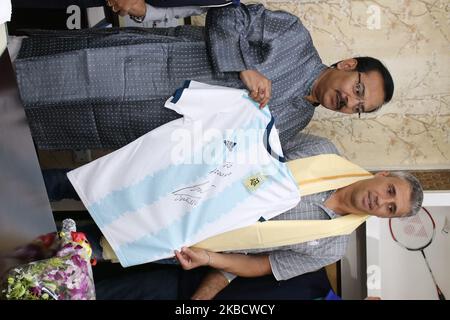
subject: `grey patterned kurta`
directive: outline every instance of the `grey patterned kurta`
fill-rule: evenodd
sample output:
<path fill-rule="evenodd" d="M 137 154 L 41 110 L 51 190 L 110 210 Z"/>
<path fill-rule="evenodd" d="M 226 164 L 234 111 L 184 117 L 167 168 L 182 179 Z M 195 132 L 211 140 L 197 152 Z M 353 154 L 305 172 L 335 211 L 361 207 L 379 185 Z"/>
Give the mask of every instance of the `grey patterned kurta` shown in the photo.
<path fill-rule="evenodd" d="M 257 69 L 272 81 L 273 97 L 269 104 L 275 119 L 283 147 L 296 133 L 308 124 L 314 113 L 314 107 L 302 97 L 310 93 L 313 82 L 325 68 L 313 45 L 310 35 L 298 18 L 286 12 L 266 10 L 261 4 L 234 8 L 230 7 L 210 10 L 207 16 L 206 28 L 187 26 L 165 29 L 140 29 L 134 28 L 30 33 L 31 37 L 24 40 L 16 65 L 16 70 L 20 91 L 35 142 L 40 149 L 118 148 L 159 126 L 179 117 L 176 113 L 163 107 L 165 101 L 187 78 L 207 83 L 240 88 L 244 87 L 238 76 L 240 70 Z"/>
<path fill-rule="evenodd" d="M 339 260 L 344 256 L 347 246 L 349 240 L 349 236 L 335 236 L 305 243 L 262 249 L 256 249 L 240 251 L 234 251 L 240 253 L 263 254 L 268 254 L 273 274 L 277 280 L 285 280 L 305 273 L 314 271 Z M 331 195 L 335 191 L 327 191 L 303 197 L 296 207 L 288 211 L 277 216 L 270 220 L 324 220 L 337 218 L 337 215 L 330 209 L 325 207 L 323 204 Z M 328 139 L 300 133 L 286 145 L 287 150 L 286 155 L 287 159 L 291 160 L 323 154 L 339 154 L 336 148 Z"/>

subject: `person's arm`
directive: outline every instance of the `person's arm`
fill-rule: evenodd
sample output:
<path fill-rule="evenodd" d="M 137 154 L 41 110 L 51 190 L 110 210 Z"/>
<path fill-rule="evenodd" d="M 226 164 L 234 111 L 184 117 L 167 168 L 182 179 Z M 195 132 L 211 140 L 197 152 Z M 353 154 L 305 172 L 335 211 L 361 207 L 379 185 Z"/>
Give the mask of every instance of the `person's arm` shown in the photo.
<path fill-rule="evenodd" d="M 205 27 L 206 42 L 214 68 L 218 72 L 238 72 L 246 70 L 257 70 L 263 74 L 268 73 L 280 62 L 280 58 L 292 55 L 292 44 L 298 45 L 306 40 L 299 35 L 304 33 L 305 29 L 298 17 L 284 11 L 273 11 L 265 9 L 262 4 L 248 5 L 241 4 L 237 7 L 212 8 L 207 12 Z M 289 65 L 284 67 L 289 69 Z"/>
<path fill-rule="evenodd" d="M 263 106 L 268 102 L 272 94 L 271 89 L 271 82 L 277 75 L 275 66 L 280 65 L 280 57 L 286 57 L 290 54 L 286 48 L 297 40 L 299 31 L 303 27 L 297 17 L 286 12 L 266 10 L 262 5 L 242 6 L 237 7 L 215 8 L 208 11 L 206 22 L 206 36 L 207 46 L 214 70 L 221 73 L 228 72 L 239 72 L 241 79 L 249 90 L 252 98 Z"/>
<path fill-rule="evenodd" d="M 268 255 L 249 255 L 229 253 L 217 253 L 208 251 L 203 249 L 182 247 L 181 251 L 176 250 L 175 255 L 183 269 L 188 270 L 196 268 L 200 266 L 208 266 L 231 273 L 237 276 L 246 277 L 257 277 L 267 275 L 272 273 L 271 267 Z"/>
<path fill-rule="evenodd" d="M 146 14 L 147 9 L 146 4 L 144 0 L 107 0 L 107 4 L 112 8 L 113 12 L 117 12 L 122 16 L 128 15 L 139 16 L 145 16 Z"/>
<path fill-rule="evenodd" d="M 210 300 L 212 299 L 229 284 L 229 282 L 220 270 L 215 270 L 213 269 L 204 277 L 201 283 L 191 298 L 193 300 Z"/>
<path fill-rule="evenodd" d="M 189 6 L 165 8 L 161 8 L 152 6 L 147 3 L 147 13 L 144 21 L 166 21 L 174 19 L 178 19 L 203 14 L 207 9 L 196 6 Z"/>
<path fill-rule="evenodd" d="M 249 96 L 254 100 L 260 104 L 259 108 L 263 108 L 267 104 L 271 97 L 272 93 L 271 81 L 259 72 L 256 70 L 245 70 L 240 72 L 240 78 L 249 91 Z"/>
<path fill-rule="evenodd" d="M 152 6 L 148 4 L 143 0 L 109 0 L 110 3 L 116 12 L 117 10 L 121 16 L 130 15 L 140 17 L 145 16 L 143 22 L 150 21 L 163 21 L 182 18 L 195 15 L 199 15 L 205 12 L 207 10 L 197 6 L 187 6 L 168 8 L 161 8 Z"/>

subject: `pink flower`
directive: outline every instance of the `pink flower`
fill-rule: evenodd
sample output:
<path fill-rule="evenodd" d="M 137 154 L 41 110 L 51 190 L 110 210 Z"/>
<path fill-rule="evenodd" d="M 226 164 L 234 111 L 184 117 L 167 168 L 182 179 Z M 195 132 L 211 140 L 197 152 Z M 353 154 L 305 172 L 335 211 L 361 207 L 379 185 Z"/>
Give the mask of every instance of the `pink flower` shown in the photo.
<path fill-rule="evenodd" d="M 72 261 L 76 266 L 81 267 L 85 267 L 86 265 L 86 261 L 82 259 L 79 255 L 73 255 L 71 258 Z"/>
<path fill-rule="evenodd" d="M 41 289 L 38 287 L 32 287 L 31 289 L 30 287 L 30 291 L 33 295 L 37 296 L 40 296 L 41 292 Z"/>

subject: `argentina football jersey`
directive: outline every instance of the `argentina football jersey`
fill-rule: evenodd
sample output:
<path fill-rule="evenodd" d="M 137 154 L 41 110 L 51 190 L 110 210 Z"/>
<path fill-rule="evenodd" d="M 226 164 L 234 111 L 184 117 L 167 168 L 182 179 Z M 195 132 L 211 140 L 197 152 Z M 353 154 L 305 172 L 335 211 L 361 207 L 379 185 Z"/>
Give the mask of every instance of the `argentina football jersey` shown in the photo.
<path fill-rule="evenodd" d="M 69 178 L 84 204 L 116 254 L 121 264 L 125 267 L 154 261 L 170 257 L 183 246 L 189 246 L 215 235 L 269 219 L 294 207 L 300 200 L 300 195 L 294 179 L 286 166 L 277 132 L 269 108 L 259 109 L 259 105 L 250 99 L 246 90 L 208 85 L 193 81 L 188 81 L 165 102 L 165 106 L 184 116 L 147 133 L 120 149 L 68 173 Z"/>

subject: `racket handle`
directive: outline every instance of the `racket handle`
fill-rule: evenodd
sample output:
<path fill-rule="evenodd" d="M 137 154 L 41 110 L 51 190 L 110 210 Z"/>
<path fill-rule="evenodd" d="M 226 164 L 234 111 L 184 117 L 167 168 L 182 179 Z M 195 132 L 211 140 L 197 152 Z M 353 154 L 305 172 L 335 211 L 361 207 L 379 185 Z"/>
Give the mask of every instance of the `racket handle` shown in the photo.
<path fill-rule="evenodd" d="M 441 288 L 437 287 L 437 291 L 439 299 L 440 300 L 446 300 L 445 296 L 444 295 L 440 289 Z"/>

